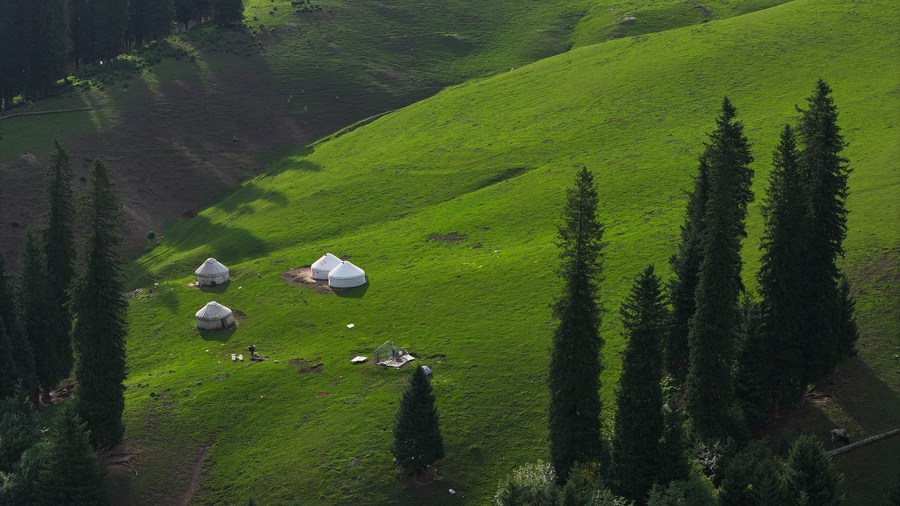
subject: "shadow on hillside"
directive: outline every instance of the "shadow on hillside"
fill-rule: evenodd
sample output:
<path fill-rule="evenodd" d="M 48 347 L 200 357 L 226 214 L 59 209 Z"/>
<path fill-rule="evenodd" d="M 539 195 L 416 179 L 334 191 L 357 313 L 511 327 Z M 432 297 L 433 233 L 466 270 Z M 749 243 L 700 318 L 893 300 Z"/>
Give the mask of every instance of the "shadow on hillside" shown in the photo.
<path fill-rule="evenodd" d="M 361 286 L 352 288 L 344 289 L 337 289 L 333 291 L 338 297 L 345 298 L 360 298 L 364 297 L 370 286 L 371 282 L 367 280 L 366 284 Z"/>
<path fill-rule="evenodd" d="M 826 380 L 824 388 L 833 387 L 833 400 L 865 434 L 858 434 L 856 438 L 872 436 L 891 429 L 900 427 L 900 395 L 887 384 L 858 356 L 843 363 L 833 375 Z"/>
<path fill-rule="evenodd" d="M 198 332 L 204 341 L 226 342 L 236 333 L 237 327 L 232 327 L 228 329 L 208 330 L 198 329 Z"/>
<path fill-rule="evenodd" d="M 230 212 L 239 211 L 243 213 L 252 204 L 260 200 L 277 205 L 284 205 L 288 203 L 288 199 L 283 192 L 276 190 L 265 190 L 254 183 L 250 181 L 238 189 L 229 196 L 218 203 L 215 207 Z"/>
<path fill-rule="evenodd" d="M 175 295 L 174 290 L 169 287 L 158 290 L 158 294 L 156 296 L 157 303 L 162 307 L 164 307 L 173 313 L 178 312 L 179 302 Z"/>
<path fill-rule="evenodd" d="M 230 280 L 224 283 L 218 284 L 214 286 L 202 285 L 197 287 L 200 291 L 204 293 L 217 294 L 221 294 L 226 292 L 231 284 Z"/>
<path fill-rule="evenodd" d="M 178 251 L 187 251 L 203 247 L 205 256 L 229 259 L 231 263 L 236 263 L 261 256 L 267 253 L 269 249 L 265 242 L 246 229 L 211 222 L 208 217 L 201 215 L 191 219 L 189 227 L 185 227 L 175 240 L 170 244 Z"/>

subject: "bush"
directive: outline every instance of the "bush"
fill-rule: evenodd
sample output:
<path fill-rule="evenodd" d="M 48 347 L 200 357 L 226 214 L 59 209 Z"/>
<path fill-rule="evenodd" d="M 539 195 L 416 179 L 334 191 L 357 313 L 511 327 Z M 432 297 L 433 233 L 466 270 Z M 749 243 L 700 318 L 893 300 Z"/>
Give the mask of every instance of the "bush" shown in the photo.
<path fill-rule="evenodd" d="M 500 482 L 494 501 L 497 506 L 523 506 L 527 505 L 544 506 L 552 506 L 557 504 L 559 494 L 556 484 L 556 474 L 551 464 L 544 461 L 538 461 L 534 463 L 526 464 L 518 468 L 505 480 Z"/>
<path fill-rule="evenodd" d="M 651 491 L 647 504 L 649 506 L 716 506 L 717 502 L 714 491 L 710 482 L 703 478 L 695 475 L 686 480 L 673 481 L 666 487 L 655 485 Z"/>

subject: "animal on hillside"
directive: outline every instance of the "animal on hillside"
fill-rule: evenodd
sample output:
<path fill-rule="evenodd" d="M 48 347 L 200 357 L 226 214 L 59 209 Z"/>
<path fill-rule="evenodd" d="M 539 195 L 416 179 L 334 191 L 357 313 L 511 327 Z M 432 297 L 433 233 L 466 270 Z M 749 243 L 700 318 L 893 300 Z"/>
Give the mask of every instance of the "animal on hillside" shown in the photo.
<path fill-rule="evenodd" d="M 831 441 L 838 441 L 844 444 L 850 444 L 850 439 L 847 430 L 842 428 L 831 429 Z"/>

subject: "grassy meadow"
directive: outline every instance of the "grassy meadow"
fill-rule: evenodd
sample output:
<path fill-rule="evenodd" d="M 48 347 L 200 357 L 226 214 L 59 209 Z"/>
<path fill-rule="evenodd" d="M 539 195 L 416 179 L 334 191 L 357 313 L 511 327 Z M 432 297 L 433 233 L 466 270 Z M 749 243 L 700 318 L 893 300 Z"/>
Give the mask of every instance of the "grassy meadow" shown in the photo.
<path fill-rule="evenodd" d="M 900 119 L 899 10 L 891 0 L 861 2 L 797 0 L 734 18 L 589 45 L 502 74 L 466 83 L 286 156 L 197 217 L 168 226 L 157 245 L 132 265 L 131 284 L 144 289 L 131 300 L 126 403 L 127 443 L 137 451 L 138 472 L 122 494 L 142 503 L 239 504 L 254 496 L 260 504 L 302 503 L 485 504 L 502 476 L 524 462 L 546 457 L 546 370 L 553 324 L 548 306 L 560 290 L 554 241 L 564 191 L 582 164 L 597 174 L 606 242 L 603 395 L 605 425 L 609 427 L 622 342 L 617 311 L 634 275 L 649 262 L 666 276 L 698 154 L 726 93 L 732 100 L 754 146 L 757 203 L 750 207 L 744 278 L 754 287 L 761 223 L 759 208 L 777 136 L 821 76 L 833 87 L 853 169 L 845 268 L 854 283 L 862 332 L 859 357 L 841 367 L 844 390 L 785 425 L 825 437 L 834 423 L 852 427 L 855 438 L 876 434 L 900 423 L 898 252 L 900 248 L 896 122 Z M 349 364 L 353 355 L 367 355 L 388 339 L 403 345 L 431 367 L 447 452 L 434 483 L 424 486 L 396 481 L 389 452 L 392 421 L 409 371 Z M 280 274 L 312 262 L 326 251 L 351 260 L 368 272 L 370 284 L 336 295 L 285 284 Z M 895 453 L 861 450 L 852 457 L 870 465 L 873 473 L 858 473 L 859 464 L 837 464 L 854 479 L 845 484 L 850 504 L 864 504 L 884 491 L 894 477 Z M 194 328 L 193 313 L 211 299 L 240 312 L 237 330 L 199 334 Z M 232 282 L 205 292 L 189 286 L 193 270 L 209 255 L 232 267 Z M 250 343 L 270 359 L 260 364 L 232 363 L 228 354 L 245 352 Z M 263 13 L 269 4 L 250 2 L 247 16 L 290 22 L 282 10 Z M 446 67 L 459 76 L 480 68 L 474 55 Z M 511 20 L 499 33 L 516 34 L 522 27 Z M 349 4 L 322 2 L 339 14 Z M 434 237 L 456 232 L 461 240 Z M 320 372 L 301 371 L 322 363 Z"/>

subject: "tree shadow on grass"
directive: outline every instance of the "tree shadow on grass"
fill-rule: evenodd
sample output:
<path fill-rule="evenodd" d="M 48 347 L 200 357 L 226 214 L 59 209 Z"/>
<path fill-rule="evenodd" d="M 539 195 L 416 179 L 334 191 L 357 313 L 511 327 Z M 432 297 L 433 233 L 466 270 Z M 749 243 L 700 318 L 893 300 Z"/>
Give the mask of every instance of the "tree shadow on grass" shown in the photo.
<path fill-rule="evenodd" d="M 178 251 L 188 251 L 204 246 L 204 257 L 213 257 L 235 263 L 265 255 L 269 250 L 267 244 L 248 230 L 219 223 L 213 223 L 208 217 L 201 215 L 178 224 L 170 237 L 174 237 L 170 245 Z"/>
<path fill-rule="evenodd" d="M 230 280 L 223 283 L 218 284 L 214 286 L 204 285 L 200 285 L 197 287 L 200 291 L 204 293 L 217 294 L 222 294 L 226 292 L 231 284 Z"/>

